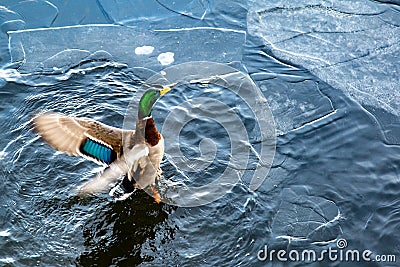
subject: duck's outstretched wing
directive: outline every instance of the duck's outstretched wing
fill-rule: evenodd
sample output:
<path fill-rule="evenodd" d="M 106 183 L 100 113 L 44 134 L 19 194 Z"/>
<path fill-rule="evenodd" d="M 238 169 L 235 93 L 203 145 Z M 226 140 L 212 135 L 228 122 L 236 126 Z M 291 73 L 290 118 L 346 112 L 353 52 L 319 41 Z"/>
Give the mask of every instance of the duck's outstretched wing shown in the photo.
<path fill-rule="evenodd" d="M 35 129 L 44 140 L 57 150 L 75 156 L 82 156 L 102 165 L 108 165 L 115 161 L 122 152 L 122 146 L 123 130 L 109 126 L 89 118 L 85 118 L 71 117 L 56 113 L 46 113 L 38 116 L 33 120 Z"/>
<path fill-rule="evenodd" d="M 126 174 L 130 175 L 131 172 L 141 171 L 142 165 L 145 162 L 149 161 L 149 150 L 147 144 L 137 144 L 130 150 L 119 158 L 114 162 L 100 174 L 96 176 L 89 181 L 78 188 L 79 192 L 82 194 L 94 194 L 102 191 L 108 188 L 110 184 L 118 180 L 122 176 Z"/>

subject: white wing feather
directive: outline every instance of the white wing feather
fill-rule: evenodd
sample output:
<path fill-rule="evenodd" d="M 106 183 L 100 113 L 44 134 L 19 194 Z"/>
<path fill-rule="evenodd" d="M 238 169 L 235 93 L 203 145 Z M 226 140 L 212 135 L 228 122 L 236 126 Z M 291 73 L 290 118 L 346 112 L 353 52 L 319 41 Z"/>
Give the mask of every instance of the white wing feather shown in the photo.
<path fill-rule="evenodd" d="M 137 144 L 129 151 L 110 165 L 109 167 L 105 169 L 103 173 L 98 175 L 78 188 L 79 192 L 85 194 L 94 194 L 103 191 L 108 188 L 110 184 L 116 182 L 119 178 L 125 174 L 129 173 L 133 166 L 133 171 L 136 171 L 139 164 L 140 159 L 148 156 L 149 150 L 146 144 Z"/>

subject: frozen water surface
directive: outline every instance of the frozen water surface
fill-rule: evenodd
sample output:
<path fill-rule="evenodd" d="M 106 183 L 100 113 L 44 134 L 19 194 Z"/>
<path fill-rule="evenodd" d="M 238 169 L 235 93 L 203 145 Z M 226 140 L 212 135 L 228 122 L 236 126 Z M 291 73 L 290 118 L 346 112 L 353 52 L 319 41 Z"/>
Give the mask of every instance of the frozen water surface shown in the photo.
<path fill-rule="evenodd" d="M 400 104 L 399 75 L 400 67 L 397 63 L 400 58 L 400 45 L 398 36 L 400 36 L 400 10 L 397 1 L 386 1 L 394 5 L 384 5 L 379 1 L 251 1 L 247 23 L 250 34 L 259 36 L 278 58 L 304 67 L 323 80 L 334 87 L 342 90 L 348 95 L 365 106 L 372 106 L 381 108 L 398 115 Z"/>
<path fill-rule="evenodd" d="M 121 26 L 107 25 L 87 25 L 79 26 L 32 30 L 25 30 L 9 32 L 10 38 L 9 42 L 12 63 L 19 65 L 19 72 L 28 72 L 47 71 L 53 67 L 63 68 L 67 62 L 68 67 L 76 66 L 94 53 L 104 51 L 107 57 L 92 58 L 96 60 L 110 60 L 132 66 L 153 67 L 159 64 L 156 57 L 152 56 L 145 57 L 135 54 L 135 48 L 145 46 L 153 46 L 155 54 L 168 53 L 174 53 L 175 62 L 180 63 L 190 61 L 198 61 L 212 59 L 217 62 L 232 62 L 241 60 L 241 51 L 245 36 L 244 32 L 214 28 L 193 28 L 172 30 L 152 31 Z M 197 50 L 195 45 L 201 43 Z M 175 34 L 171 38 L 171 31 Z"/>

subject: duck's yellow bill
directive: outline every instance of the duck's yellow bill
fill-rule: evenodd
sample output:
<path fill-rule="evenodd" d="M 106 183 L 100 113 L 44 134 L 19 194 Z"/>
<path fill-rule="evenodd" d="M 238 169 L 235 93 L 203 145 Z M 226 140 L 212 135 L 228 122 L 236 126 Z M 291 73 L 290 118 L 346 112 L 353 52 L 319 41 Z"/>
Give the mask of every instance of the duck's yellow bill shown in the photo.
<path fill-rule="evenodd" d="M 161 96 L 169 92 L 171 89 L 170 87 L 164 87 L 164 88 L 160 90 L 160 94 Z"/>

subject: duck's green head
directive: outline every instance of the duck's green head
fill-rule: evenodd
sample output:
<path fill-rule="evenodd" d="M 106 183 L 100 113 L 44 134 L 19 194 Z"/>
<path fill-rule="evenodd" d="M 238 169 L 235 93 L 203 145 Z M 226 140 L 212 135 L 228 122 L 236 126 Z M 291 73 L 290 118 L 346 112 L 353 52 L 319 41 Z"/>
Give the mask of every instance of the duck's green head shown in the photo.
<path fill-rule="evenodd" d="M 169 87 L 163 87 L 162 89 L 158 89 L 152 88 L 146 91 L 143 95 L 139 103 L 138 115 L 139 119 L 143 119 L 151 116 L 151 114 L 153 106 L 158 99 L 163 95 L 169 92 L 172 89 Z"/>

